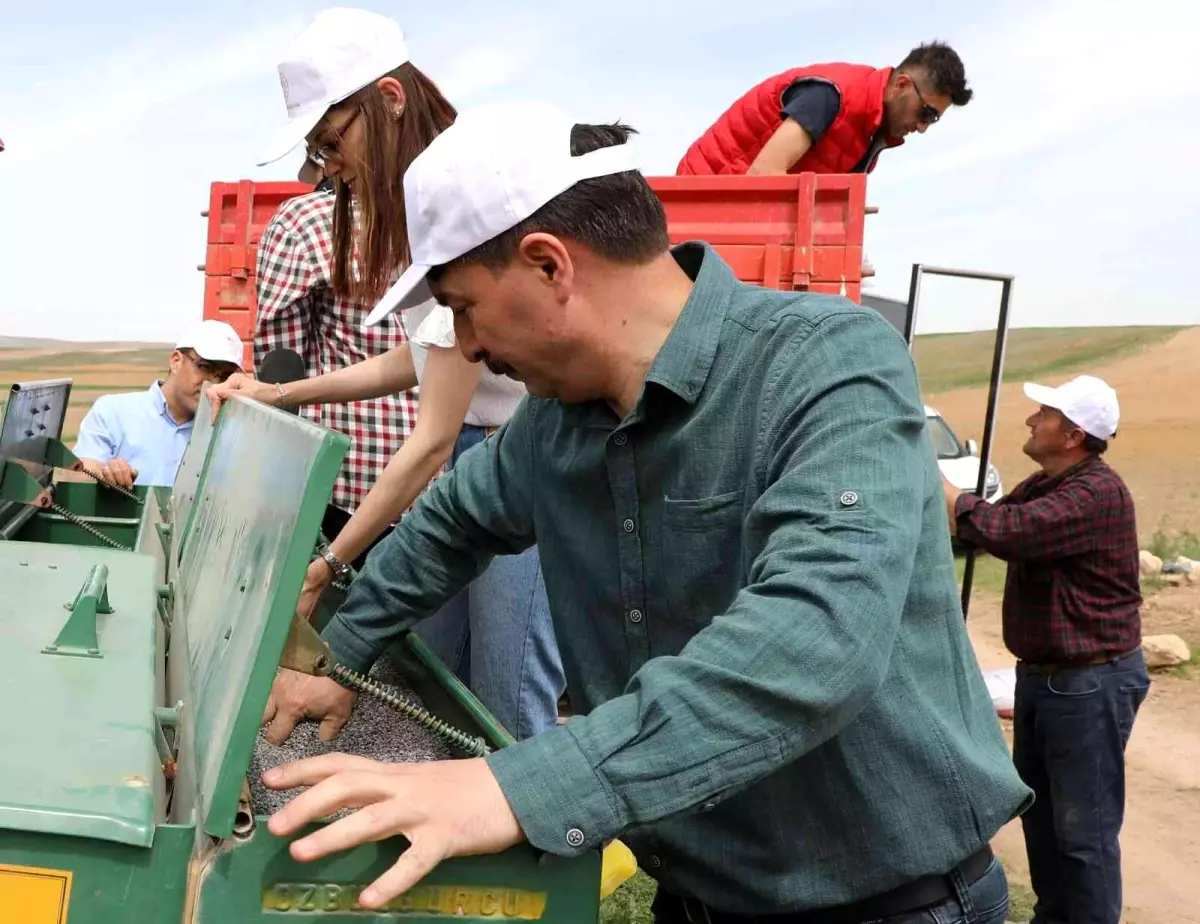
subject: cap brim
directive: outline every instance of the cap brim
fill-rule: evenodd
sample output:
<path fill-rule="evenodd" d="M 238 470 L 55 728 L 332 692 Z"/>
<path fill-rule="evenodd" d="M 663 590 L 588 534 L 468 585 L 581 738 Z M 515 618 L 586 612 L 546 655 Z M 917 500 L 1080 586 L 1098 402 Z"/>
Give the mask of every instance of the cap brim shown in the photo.
<path fill-rule="evenodd" d="M 303 142 L 307 136 L 323 118 L 329 107 L 323 104 L 322 108 L 297 115 L 288 121 L 279 131 L 275 143 L 270 149 L 271 153 L 264 159 L 258 162 L 256 166 L 264 166 L 284 158 Z"/>
<path fill-rule="evenodd" d="M 430 266 L 414 264 L 409 266 L 397 281 L 385 294 L 369 314 L 363 326 L 367 328 L 374 327 L 393 313 L 413 308 L 430 300 L 433 296 L 426 279 Z"/>
<path fill-rule="evenodd" d="M 1034 383 L 1025 382 L 1023 386 L 1024 395 L 1040 405 L 1060 409 L 1061 401 L 1057 389 Z"/>
<path fill-rule="evenodd" d="M 239 368 L 243 358 L 240 353 L 232 357 L 227 349 L 227 344 L 201 341 L 193 342 L 183 346 L 177 345 L 175 349 L 191 349 L 202 359 L 212 362 L 225 362 L 237 364 Z"/>

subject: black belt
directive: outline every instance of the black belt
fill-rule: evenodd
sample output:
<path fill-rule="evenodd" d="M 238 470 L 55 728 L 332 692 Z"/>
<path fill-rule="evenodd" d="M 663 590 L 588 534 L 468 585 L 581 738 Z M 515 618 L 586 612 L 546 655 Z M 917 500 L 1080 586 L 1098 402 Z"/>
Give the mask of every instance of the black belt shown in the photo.
<path fill-rule="evenodd" d="M 681 918 L 694 924 L 749 924 L 754 921 L 775 924 L 859 924 L 917 911 L 943 902 L 956 895 L 949 871 L 945 874 L 923 876 L 887 892 L 855 903 L 810 911 L 759 915 L 740 915 L 713 909 L 696 900 L 682 898 L 660 890 L 654 904 L 663 909 L 673 905 Z M 968 884 L 975 882 L 987 872 L 994 858 L 990 846 L 985 845 L 955 867 Z"/>
<path fill-rule="evenodd" d="M 1067 659 L 1051 662 L 1033 662 L 1018 660 L 1017 666 L 1033 673 L 1046 674 L 1053 674 L 1066 670 L 1115 663 L 1133 655 L 1139 650 L 1140 646 L 1121 653 L 1107 653 L 1093 657 L 1076 659 Z"/>

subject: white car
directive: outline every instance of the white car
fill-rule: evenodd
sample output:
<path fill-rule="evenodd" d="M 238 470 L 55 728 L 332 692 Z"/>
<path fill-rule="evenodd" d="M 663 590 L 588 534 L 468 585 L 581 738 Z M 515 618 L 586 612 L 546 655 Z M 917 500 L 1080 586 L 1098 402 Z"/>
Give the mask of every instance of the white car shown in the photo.
<path fill-rule="evenodd" d="M 939 412 L 929 406 L 925 406 L 927 428 L 938 460 L 939 467 L 948 481 L 960 490 L 974 492 L 977 488 L 980 460 L 975 440 L 968 440 L 965 445 L 961 442 Z M 985 486 L 985 500 L 993 504 L 1004 494 L 999 471 L 989 462 Z"/>

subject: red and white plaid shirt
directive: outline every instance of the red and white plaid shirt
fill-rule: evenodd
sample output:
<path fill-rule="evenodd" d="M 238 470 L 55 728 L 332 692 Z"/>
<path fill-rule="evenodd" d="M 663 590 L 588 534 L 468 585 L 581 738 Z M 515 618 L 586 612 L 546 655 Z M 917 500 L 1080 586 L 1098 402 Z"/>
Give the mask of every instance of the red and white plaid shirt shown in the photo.
<path fill-rule="evenodd" d="M 334 294 L 331 287 L 332 234 L 335 197 L 331 192 L 313 192 L 286 201 L 268 223 L 260 243 L 257 266 L 257 317 L 253 349 L 256 368 L 270 349 L 293 349 L 305 359 L 309 377 L 336 371 L 403 345 L 407 341 L 398 313 L 368 331 L 362 325 L 372 305 L 363 305 Z M 303 406 L 300 411 L 307 419 L 351 437 L 351 447 L 332 493 L 332 504 L 352 514 L 414 427 L 418 410 L 418 391 L 414 390 L 376 399 L 346 403 Z"/>

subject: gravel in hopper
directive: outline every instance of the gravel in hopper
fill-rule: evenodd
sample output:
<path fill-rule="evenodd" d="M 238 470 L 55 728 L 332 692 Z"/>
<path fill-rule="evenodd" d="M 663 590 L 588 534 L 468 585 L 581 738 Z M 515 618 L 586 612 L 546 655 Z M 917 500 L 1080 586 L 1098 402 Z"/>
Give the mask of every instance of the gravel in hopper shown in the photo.
<path fill-rule="evenodd" d="M 255 815 L 270 815 L 301 792 L 302 788 L 280 791 L 270 790 L 262 783 L 261 773 L 281 764 L 327 753 L 340 752 L 388 762 L 415 762 L 449 759 L 456 755 L 432 731 L 369 694 L 359 693 L 353 713 L 349 721 L 331 742 L 322 742 L 318 737 L 319 722 L 308 720 L 298 723 L 288 740 L 281 745 L 270 744 L 265 737 L 265 727 L 259 730 L 249 770 L 249 783 Z M 369 674 L 372 679 L 388 685 L 407 698 L 417 703 L 421 703 L 385 655 L 379 659 Z M 343 810 L 332 817 L 337 818 L 349 813 Z"/>

